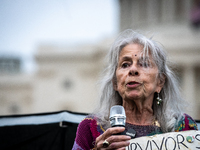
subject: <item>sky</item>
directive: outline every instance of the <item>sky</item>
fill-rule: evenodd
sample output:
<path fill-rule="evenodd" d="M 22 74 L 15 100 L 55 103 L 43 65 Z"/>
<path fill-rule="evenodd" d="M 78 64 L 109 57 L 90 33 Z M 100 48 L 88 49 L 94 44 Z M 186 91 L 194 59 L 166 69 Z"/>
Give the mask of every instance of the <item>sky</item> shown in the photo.
<path fill-rule="evenodd" d="M 34 62 L 34 55 L 37 50 L 38 45 L 42 43 L 52 43 L 68 45 L 79 43 L 94 43 L 104 39 L 110 37 L 118 32 L 118 5 L 117 0 L 0 0 L 0 56 L 5 56 L 12 55 L 21 57 L 23 61 L 23 71 L 29 71 L 33 70 Z"/>

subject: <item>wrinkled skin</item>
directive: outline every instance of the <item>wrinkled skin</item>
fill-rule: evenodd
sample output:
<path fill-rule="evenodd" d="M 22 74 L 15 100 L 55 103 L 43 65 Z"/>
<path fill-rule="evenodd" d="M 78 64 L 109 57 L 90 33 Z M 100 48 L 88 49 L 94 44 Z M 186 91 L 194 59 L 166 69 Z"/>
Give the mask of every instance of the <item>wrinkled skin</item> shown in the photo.
<path fill-rule="evenodd" d="M 126 121 L 132 124 L 141 125 L 151 125 L 153 118 L 153 111 L 152 107 L 153 103 L 154 95 L 155 92 L 159 93 L 165 83 L 158 78 L 158 69 L 153 60 L 150 54 L 148 58 L 141 58 L 141 54 L 143 47 L 138 44 L 128 44 L 121 50 L 116 71 L 116 78 L 113 82 L 113 86 L 115 90 L 119 93 L 122 98 L 127 118 Z M 113 134 L 121 132 L 125 129 L 124 128 L 117 128 L 110 128 L 106 130 L 103 134 L 98 137 L 96 141 L 96 145 L 97 149 L 104 149 L 106 148 L 102 148 L 104 140 L 107 140 L 110 144 L 107 149 L 124 149 L 129 143 L 130 137 L 123 135 L 113 135 Z M 144 59 L 146 61 L 141 61 Z"/>

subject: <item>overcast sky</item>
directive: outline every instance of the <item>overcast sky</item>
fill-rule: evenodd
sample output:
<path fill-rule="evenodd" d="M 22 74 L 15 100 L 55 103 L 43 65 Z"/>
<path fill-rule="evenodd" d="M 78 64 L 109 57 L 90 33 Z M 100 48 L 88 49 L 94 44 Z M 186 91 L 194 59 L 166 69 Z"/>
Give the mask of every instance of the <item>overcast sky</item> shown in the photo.
<path fill-rule="evenodd" d="M 0 0 L 0 56 L 5 55 L 12 54 L 22 56 L 25 61 L 25 68 L 29 69 L 32 62 L 32 56 L 37 48 L 38 44 L 43 43 L 61 43 L 65 45 L 74 43 L 95 42 L 111 36 L 117 33 L 119 24 L 118 21 L 118 5 L 117 0 Z"/>

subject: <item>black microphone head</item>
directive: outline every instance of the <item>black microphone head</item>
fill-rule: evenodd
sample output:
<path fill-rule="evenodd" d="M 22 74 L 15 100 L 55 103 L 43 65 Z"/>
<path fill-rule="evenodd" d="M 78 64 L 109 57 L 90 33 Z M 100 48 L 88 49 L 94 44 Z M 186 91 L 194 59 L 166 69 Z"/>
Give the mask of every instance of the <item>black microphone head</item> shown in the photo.
<path fill-rule="evenodd" d="M 110 118 L 110 123 L 112 127 L 118 126 L 122 126 L 125 127 L 126 117 L 124 107 L 120 105 L 114 105 L 116 106 L 112 106 L 110 110 L 110 116 L 109 120 Z"/>

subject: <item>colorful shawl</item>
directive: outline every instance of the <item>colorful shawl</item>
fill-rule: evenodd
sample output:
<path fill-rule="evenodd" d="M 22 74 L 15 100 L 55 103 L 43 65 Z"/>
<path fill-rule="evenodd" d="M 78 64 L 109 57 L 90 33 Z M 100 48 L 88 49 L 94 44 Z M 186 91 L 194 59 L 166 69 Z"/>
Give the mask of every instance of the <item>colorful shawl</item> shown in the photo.
<path fill-rule="evenodd" d="M 93 149 L 95 145 L 95 141 L 97 137 L 105 132 L 105 130 L 102 126 L 98 124 L 96 120 L 98 119 L 93 116 L 87 116 L 79 125 L 77 130 L 76 137 L 72 150 L 86 150 Z M 130 128 L 135 128 L 133 129 L 137 132 L 136 137 L 147 136 L 153 135 L 156 134 L 161 134 L 162 132 L 160 127 L 153 125 L 149 125 L 145 126 L 135 125 L 127 123 L 126 122 L 125 130 L 127 130 Z M 175 132 L 181 131 L 192 130 L 198 130 L 196 122 L 189 116 L 189 115 L 185 114 L 184 115 L 181 119 L 175 126 Z"/>

